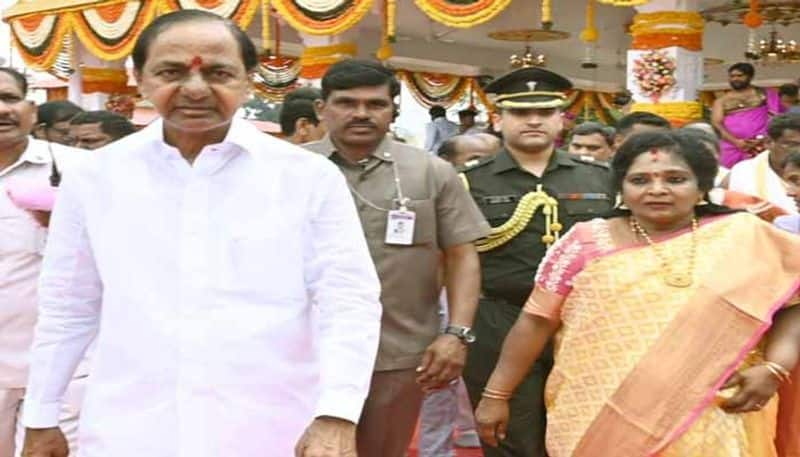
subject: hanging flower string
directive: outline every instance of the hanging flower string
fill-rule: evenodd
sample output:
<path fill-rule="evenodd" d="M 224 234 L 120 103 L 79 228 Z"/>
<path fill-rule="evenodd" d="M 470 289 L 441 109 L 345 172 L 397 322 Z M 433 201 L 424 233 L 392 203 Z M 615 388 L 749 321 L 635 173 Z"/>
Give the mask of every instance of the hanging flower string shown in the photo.
<path fill-rule="evenodd" d="M 385 0 L 383 15 L 383 25 L 384 31 L 380 48 L 376 51 L 376 56 L 379 60 L 383 61 L 393 56 L 393 50 L 391 44 L 395 42 L 396 24 L 396 0 Z"/>
<path fill-rule="evenodd" d="M 745 14 L 743 22 L 748 28 L 753 29 L 760 27 L 763 23 L 763 19 L 760 12 L 759 0 L 749 0 L 749 11 Z"/>
<path fill-rule="evenodd" d="M 653 103 L 657 103 L 662 96 L 674 88 L 676 84 L 675 71 L 677 67 L 675 60 L 667 55 L 664 51 L 654 50 L 644 54 L 634 61 L 634 66 L 633 71 L 636 82 L 643 94 L 651 98 Z"/>
<path fill-rule="evenodd" d="M 586 25 L 584 29 L 580 34 L 580 39 L 586 43 L 593 43 L 598 40 L 599 34 L 595 22 L 595 0 L 587 0 L 586 13 Z"/>
<path fill-rule="evenodd" d="M 542 21 L 542 27 L 547 30 L 551 29 L 553 24 L 552 15 L 552 0 L 542 0 L 542 9 L 541 13 Z"/>

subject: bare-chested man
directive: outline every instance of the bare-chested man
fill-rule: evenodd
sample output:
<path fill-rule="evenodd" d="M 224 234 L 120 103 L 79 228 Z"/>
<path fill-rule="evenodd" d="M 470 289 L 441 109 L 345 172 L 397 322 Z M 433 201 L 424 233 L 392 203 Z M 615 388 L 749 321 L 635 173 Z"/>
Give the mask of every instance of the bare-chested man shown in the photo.
<path fill-rule="evenodd" d="M 715 101 L 712 110 L 712 122 L 722 135 L 720 161 L 722 166 L 728 168 L 763 151 L 766 138 L 767 125 L 771 117 L 784 111 L 778 92 L 773 89 L 760 88 L 751 84 L 755 73 L 754 67 L 748 63 L 737 63 L 728 68 L 729 82 L 732 89 Z"/>

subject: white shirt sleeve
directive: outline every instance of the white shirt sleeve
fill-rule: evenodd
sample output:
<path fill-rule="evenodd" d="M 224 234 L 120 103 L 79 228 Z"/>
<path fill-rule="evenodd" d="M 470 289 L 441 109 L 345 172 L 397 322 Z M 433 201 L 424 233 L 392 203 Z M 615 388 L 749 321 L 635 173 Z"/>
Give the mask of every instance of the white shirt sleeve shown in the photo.
<path fill-rule="evenodd" d="M 26 392 L 23 422 L 27 427 L 36 428 L 54 427 L 58 425 L 62 397 L 80 360 L 96 334 L 101 307 L 102 285 L 96 267 L 85 226 L 84 212 L 79 190 L 79 177 L 69 173 L 60 188 L 50 223 L 48 239 L 39 282 L 39 312 L 31 354 L 31 366 L 28 385 Z"/>
<path fill-rule="evenodd" d="M 320 394 L 314 417 L 325 416 L 338 417 L 357 423 L 368 392 L 378 347 L 381 311 L 380 296 L 380 283 L 364 237 L 358 214 L 343 175 L 332 164 L 325 169 L 313 198 L 310 248 L 305 251 L 306 284 L 312 301 L 319 308 Z"/>

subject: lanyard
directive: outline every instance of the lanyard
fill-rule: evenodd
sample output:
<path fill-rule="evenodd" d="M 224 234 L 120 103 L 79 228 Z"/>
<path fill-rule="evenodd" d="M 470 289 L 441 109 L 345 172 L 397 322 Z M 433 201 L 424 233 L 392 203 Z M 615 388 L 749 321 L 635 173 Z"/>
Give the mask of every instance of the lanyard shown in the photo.
<path fill-rule="evenodd" d="M 404 196 L 400 176 L 396 162 L 392 162 L 392 166 L 393 180 L 395 185 L 395 189 L 397 197 L 395 200 L 398 205 L 400 210 L 404 211 L 408 210 L 407 206 L 410 200 Z M 385 212 L 389 212 L 390 210 L 377 205 L 365 197 L 360 193 L 348 182 L 347 183 L 348 187 L 353 194 L 361 201 L 374 209 Z"/>

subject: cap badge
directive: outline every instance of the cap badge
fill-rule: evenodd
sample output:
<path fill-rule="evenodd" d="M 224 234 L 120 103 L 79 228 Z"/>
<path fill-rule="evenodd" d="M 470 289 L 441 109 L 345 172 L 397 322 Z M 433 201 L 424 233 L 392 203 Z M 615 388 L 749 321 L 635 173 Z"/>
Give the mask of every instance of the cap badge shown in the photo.
<path fill-rule="evenodd" d="M 530 81 L 526 83 L 526 84 L 531 92 L 536 90 L 536 87 L 538 83 L 534 81 Z"/>

